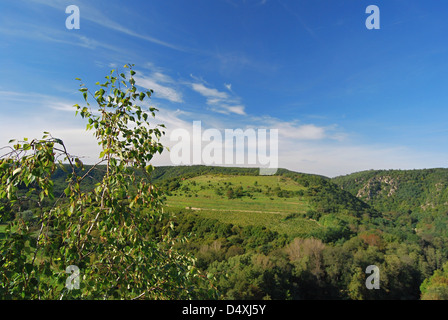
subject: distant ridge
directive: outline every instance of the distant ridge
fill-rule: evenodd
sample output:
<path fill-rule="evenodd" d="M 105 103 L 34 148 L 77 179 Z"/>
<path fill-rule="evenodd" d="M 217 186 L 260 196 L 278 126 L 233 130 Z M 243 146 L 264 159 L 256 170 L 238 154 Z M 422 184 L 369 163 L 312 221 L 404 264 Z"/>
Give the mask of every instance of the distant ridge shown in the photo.
<path fill-rule="evenodd" d="M 423 211 L 444 213 L 448 212 L 448 169 L 444 168 L 433 168 L 431 169 L 399 170 L 374 170 L 364 171 L 337 177 L 332 179 L 332 181 L 348 192 L 383 212 L 396 211 L 402 213 L 417 211 Z"/>

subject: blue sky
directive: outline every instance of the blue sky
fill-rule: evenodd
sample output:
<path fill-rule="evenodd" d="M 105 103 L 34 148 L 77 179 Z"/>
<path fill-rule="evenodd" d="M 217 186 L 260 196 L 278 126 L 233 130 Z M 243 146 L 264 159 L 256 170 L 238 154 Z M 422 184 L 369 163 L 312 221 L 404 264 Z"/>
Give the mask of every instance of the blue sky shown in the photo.
<path fill-rule="evenodd" d="M 6 145 L 10 138 L 40 137 L 43 131 L 49 131 L 66 141 L 73 153 L 84 155 L 86 163 L 94 160 L 97 146 L 81 119 L 75 117 L 71 105 L 82 102 L 75 77 L 82 78 L 91 88 L 113 69 L 130 62 L 136 65 L 137 84 L 155 91 L 151 104 L 159 108 L 158 120 L 166 124 L 169 131 L 181 127 L 190 128 L 193 121 L 202 121 L 205 128 L 279 128 L 279 166 L 296 171 L 334 176 L 369 169 L 403 169 L 447 167 L 448 109 L 448 41 L 448 2 L 441 0 L 387 0 L 185 0 L 121 1 L 31 0 L 26 1 L 1 1 L 0 6 L 0 145 Z M 367 30 L 365 8 L 372 3 L 380 8 L 381 30 Z M 65 27 L 66 7 L 73 4 L 80 8 L 80 30 L 69 30 Z M 158 158 L 155 164 L 170 164 L 168 155 Z"/>

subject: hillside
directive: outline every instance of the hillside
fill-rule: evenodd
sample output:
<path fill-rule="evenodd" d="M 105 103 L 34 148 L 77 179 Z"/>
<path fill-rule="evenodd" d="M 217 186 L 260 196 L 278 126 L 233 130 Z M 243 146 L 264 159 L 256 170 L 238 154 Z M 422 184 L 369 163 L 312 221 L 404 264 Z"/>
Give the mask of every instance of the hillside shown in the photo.
<path fill-rule="evenodd" d="M 413 211 L 421 211 L 445 213 L 448 209 L 448 169 L 437 168 L 439 169 L 409 170 L 392 170 L 368 171 L 360 172 L 334 178 L 332 181 L 340 186 L 344 190 L 348 191 L 352 194 L 381 211 L 385 212 L 392 211 L 404 212 Z"/>
<path fill-rule="evenodd" d="M 393 220 L 396 225 L 406 226 L 413 229 L 421 238 L 430 241 L 435 237 L 448 237 L 448 169 L 437 168 L 433 169 L 411 170 L 389 170 L 365 171 L 335 178 L 331 180 L 342 188 L 382 213 L 385 218 Z"/>
<path fill-rule="evenodd" d="M 302 174 L 285 170 L 279 170 L 278 174 L 273 176 L 258 176 L 258 170 L 252 169 L 193 166 L 191 167 L 170 167 L 156 168 L 154 175 L 154 181 L 168 193 L 166 203 L 168 207 L 189 209 L 204 217 L 212 217 L 222 222 L 245 226 L 252 225 L 266 227 L 274 231 L 293 237 L 313 236 L 327 242 L 347 239 L 358 231 L 358 227 L 380 214 L 349 193 L 339 188 L 327 178 L 321 176 Z"/>

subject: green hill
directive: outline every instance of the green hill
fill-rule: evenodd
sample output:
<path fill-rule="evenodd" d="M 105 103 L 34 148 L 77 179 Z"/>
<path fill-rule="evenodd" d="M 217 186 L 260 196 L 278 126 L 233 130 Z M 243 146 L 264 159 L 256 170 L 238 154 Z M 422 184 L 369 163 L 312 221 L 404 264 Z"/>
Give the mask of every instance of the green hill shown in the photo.
<path fill-rule="evenodd" d="M 168 167 L 156 168 L 154 175 L 154 181 L 163 189 L 167 191 L 166 205 L 170 208 L 187 209 L 202 217 L 212 217 L 222 222 L 240 226 L 263 226 L 280 233 L 293 237 L 313 236 L 327 242 L 342 239 L 347 239 L 358 231 L 359 226 L 380 214 L 349 193 L 339 188 L 326 177 L 298 173 L 280 169 L 277 174 L 272 176 L 258 176 L 258 169 L 193 166 L 191 167 Z"/>
<path fill-rule="evenodd" d="M 207 174 L 181 181 L 180 186 L 167 197 L 166 205 L 170 207 L 185 208 L 195 211 L 199 216 L 213 218 L 225 223 L 242 226 L 254 225 L 268 227 L 274 231 L 294 236 L 302 236 L 324 227 L 313 219 L 305 217 L 313 207 L 305 195 L 307 189 L 289 178 L 274 176 L 217 175 Z"/>
<path fill-rule="evenodd" d="M 448 169 L 437 168 L 439 169 L 409 170 L 395 170 L 365 171 L 334 178 L 332 181 L 367 203 L 384 212 L 396 210 L 402 212 L 415 211 L 448 212 Z"/>
<path fill-rule="evenodd" d="M 406 225 L 414 230 L 423 239 L 430 241 L 436 236 L 448 237 L 448 169 L 436 168 L 434 169 L 410 170 L 371 170 L 334 178 L 331 180 L 342 188 L 382 213 L 385 218 L 394 221 L 396 225 Z"/>

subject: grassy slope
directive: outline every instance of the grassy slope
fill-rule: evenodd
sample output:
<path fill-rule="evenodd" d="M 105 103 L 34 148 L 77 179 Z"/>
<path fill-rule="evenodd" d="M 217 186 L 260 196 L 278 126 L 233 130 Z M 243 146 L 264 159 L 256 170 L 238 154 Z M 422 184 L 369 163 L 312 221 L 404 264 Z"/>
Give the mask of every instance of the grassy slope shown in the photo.
<path fill-rule="evenodd" d="M 162 173 L 156 174 L 156 181 L 162 184 L 178 179 L 179 185 L 167 198 L 167 204 L 172 207 L 183 208 L 189 207 L 201 216 L 218 219 L 223 222 L 241 226 L 254 225 L 264 226 L 271 230 L 286 234 L 292 237 L 317 236 L 326 238 L 330 231 L 329 238 L 336 239 L 351 232 L 357 232 L 359 225 L 372 217 L 380 215 L 366 204 L 338 186 L 325 177 L 294 172 L 282 169 L 274 176 L 259 176 L 256 169 L 194 166 L 190 167 L 164 167 Z M 244 196 L 234 199 L 229 199 L 226 192 L 230 186 L 235 190 L 241 187 Z M 287 197 L 278 193 L 286 193 Z M 220 194 L 216 191 L 221 188 Z"/>
<path fill-rule="evenodd" d="M 223 222 L 241 226 L 254 225 L 266 226 L 272 230 L 292 236 L 299 236 L 304 235 L 317 228 L 321 228 L 318 222 L 305 218 L 293 217 L 290 214 L 299 213 L 306 213 L 310 208 L 310 204 L 306 197 L 298 195 L 286 198 L 277 196 L 275 192 L 267 195 L 268 190 L 274 190 L 278 187 L 291 192 L 300 191 L 304 192 L 305 188 L 291 179 L 277 176 L 249 176 L 227 175 L 213 175 L 207 174 L 182 181 L 181 186 L 167 198 L 166 204 L 171 207 L 184 208 L 190 208 L 202 217 L 211 217 Z M 240 198 L 229 199 L 226 193 L 228 187 L 235 189 L 241 187 L 246 194 Z M 220 196 L 216 192 L 220 187 L 222 191 Z"/>

